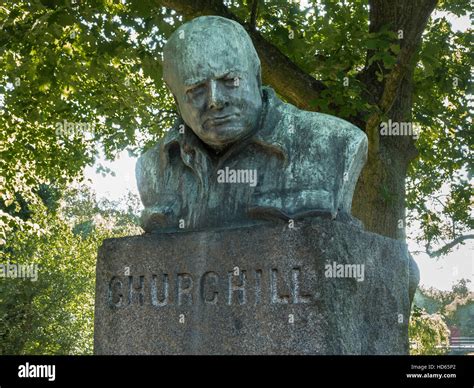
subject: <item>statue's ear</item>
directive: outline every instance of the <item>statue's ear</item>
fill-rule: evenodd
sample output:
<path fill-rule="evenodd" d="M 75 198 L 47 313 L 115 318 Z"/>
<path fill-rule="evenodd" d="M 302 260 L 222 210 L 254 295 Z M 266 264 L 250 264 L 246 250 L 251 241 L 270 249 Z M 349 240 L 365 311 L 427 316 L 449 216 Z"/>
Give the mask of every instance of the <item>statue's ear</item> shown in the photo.
<path fill-rule="evenodd" d="M 171 92 L 172 95 L 178 112 L 179 116 L 181 116 L 180 108 L 179 107 L 178 100 L 173 92 L 173 90 L 170 85 L 169 81 L 167 81 L 164 77 L 163 79 L 165 84 L 169 92 Z"/>
<path fill-rule="evenodd" d="M 175 98 L 177 97 L 173 94 L 172 93 L 174 101 L 179 115 L 180 116 L 182 117 L 180 110 L 180 109 L 177 98 Z"/>
<path fill-rule="evenodd" d="M 257 74 L 257 84 L 259 88 L 261 97 L 263 98 L 263 89 L 262 84 L 261 71 L 259 70 Z"/>

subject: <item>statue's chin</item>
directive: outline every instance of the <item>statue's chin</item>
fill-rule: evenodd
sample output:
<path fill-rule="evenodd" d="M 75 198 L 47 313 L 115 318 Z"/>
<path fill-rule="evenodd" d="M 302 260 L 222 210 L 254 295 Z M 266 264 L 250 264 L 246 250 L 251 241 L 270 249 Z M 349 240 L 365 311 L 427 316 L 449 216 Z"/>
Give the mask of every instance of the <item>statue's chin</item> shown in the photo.
<path fill-rule="evenodd" d="M 202 140 L 206 143 L 211 146 L 215 146 L 220 147 L 234 142 L 244 137 L 247 132 L 246 128 L 242 128 L 241 126 L 231 126 L 217 125 L 205 129 L 206 138 Z"/>

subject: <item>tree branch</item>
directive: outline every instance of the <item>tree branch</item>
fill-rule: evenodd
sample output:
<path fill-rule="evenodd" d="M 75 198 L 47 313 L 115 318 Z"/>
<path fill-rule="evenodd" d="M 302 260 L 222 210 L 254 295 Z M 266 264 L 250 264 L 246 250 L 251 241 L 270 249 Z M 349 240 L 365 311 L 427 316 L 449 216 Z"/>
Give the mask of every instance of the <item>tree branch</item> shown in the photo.
<path fill-rule="evenodd" d="M 428 244 L 426 252 L 430 257 L 438 257 L 443 255 L 450 251 L 453 247 L 461 243 L 466 240 L 470 239 L 474 239 L 474 234 L 470 234 L 466 235 L 463 235 L 459 236 L 435 251 L 431 251 L 431 250 Z"/>
<path fill-rule="evenodd" d="M 254 0 L 252 5 L 250 23 L 250 29 L 252 32 L 256 31 L 256 23 L 258 8 L 258 1 L 260 0 Z"/>
<path fill-rule="evenodd" d="M 320 81 L 316 79 L 302 70 L 276 47 L 265 39 L 257 30 L 253 30 L 247 26 L 248 32 L 252 39 L 262 64 L 262 74 L 263 82 L 270 85 L 282 96 L 289 102 L 302 109 L 309 110 L 318 110 L 318 106 L 315 106 L 314 101 L 319 98 L 321 91 L 325 90 L 326 86 Z M 221 1 L 213 0 L 155 0 L 157 6 L 162 6 L 173 9 L 187 19 L 205 15 L 216 15 L 228 18 L 236 21 L 242 24 L 233 13 L 226 8 Z"/>

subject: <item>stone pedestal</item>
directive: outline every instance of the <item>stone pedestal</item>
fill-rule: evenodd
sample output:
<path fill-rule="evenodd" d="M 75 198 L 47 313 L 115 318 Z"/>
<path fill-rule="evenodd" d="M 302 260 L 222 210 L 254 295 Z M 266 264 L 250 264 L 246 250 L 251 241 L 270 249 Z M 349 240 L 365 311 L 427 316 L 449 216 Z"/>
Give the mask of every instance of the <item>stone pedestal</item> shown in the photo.
<path fill-rule="evenodd" d="M 156 234 L 106 240 L 98 253 L 95 322 L 95 354 L 406 354 L 408 350 L 408 323 L 410 307 L 410 290 L 417 286 L 417 270 L 403 243 L 361 230 L 348 224 L 320 219 L 296 222 L 292 229 L 286 224 L 261 225 L 217 230 Z"/>

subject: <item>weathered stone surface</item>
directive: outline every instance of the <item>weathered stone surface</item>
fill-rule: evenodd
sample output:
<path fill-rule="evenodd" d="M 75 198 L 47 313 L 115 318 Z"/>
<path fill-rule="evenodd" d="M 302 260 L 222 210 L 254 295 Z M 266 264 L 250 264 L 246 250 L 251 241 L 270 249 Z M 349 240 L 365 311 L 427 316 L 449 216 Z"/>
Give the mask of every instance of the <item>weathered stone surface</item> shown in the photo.
<path fill-rule="evenodd" d="M 408 348 L 407 328 L 410 306 L 409 289 L 417 285 L 417 270 L 403 243 L 363 231 L 356 226 L 323 219 L 297 221 L 292 229 L 285 223 L 200 231 L 165 233 L 106 240 L 100 250 L 97 267 L 95 326 L 95 354 L 404 354 Z M 363 278 L 330 278 L 326 265 L 364 265 Z"/>

